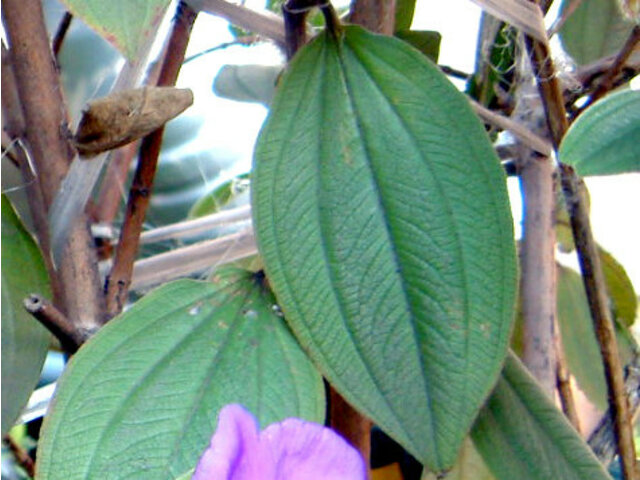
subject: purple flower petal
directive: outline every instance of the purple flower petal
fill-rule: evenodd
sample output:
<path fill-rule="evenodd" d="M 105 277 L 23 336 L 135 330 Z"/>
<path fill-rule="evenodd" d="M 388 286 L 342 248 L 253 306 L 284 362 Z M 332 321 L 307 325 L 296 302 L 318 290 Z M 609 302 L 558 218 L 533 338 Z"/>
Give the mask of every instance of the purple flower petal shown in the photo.
<path fill-rule="evenodd" d="M 270 480 L 274 478 L 273 467 L 273 462 L 268 451 L 260 444 L 257 423 L 254 417 L 240 405 L 232 404 L 226 406 L 220 411 L 217 429 L 211 440 L 210 447 L 205 451 L 196 468 L 192 480 L 250 480 L 261 479 Z"/>
<path fill-rule="evenodd" d="M 258 425 L 254 417 L 240 405 L 226 405 L 219 414 L 218 426 L 209 447 L 202 456 L 191 480 L 366 480 L 366 469 L 360 454 L 335 432 L 320 425 L 292 418 L 271 425 L 258 434 Z"/>
<path fill-rule="evenodd" d="M 361 455 L 339 435 L 332 430 L 317 424 L 294 418 L 289 418 L 280 423 L 272 424 L 260 433 L 260 442 L 271 450 L 275 462 L 276 480 L 292 480 L 296 479 L 313 480 L 366 480 L 366 472 Z"/>

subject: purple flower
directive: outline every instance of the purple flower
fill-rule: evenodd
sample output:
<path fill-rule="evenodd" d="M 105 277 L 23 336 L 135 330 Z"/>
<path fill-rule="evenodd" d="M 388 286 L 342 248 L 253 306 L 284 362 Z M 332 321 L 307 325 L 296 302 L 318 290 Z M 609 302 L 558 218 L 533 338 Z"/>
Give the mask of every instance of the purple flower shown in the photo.
<path fill-rule="evenodd" d="M 220 412 L 217 429 L 211 440 L 210 446 L 203 454 L 195 470 L 192 480 L 365 480 L 366 476 L 365 466 L 360 454 L 335 432 L 323 426 L 295 418 L 289 418 L 269 426 L 259 433 L 257 422 L 253 415 L 238 404 L 226 405 Z"/>

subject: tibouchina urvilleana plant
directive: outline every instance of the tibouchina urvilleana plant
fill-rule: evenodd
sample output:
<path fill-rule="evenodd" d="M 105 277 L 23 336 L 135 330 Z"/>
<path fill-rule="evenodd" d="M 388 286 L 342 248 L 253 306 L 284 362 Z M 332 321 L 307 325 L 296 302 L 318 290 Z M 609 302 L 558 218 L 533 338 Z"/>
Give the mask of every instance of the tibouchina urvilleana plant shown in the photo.
<path fill-rule="evenodd" d="M 219 415 L 217 429 L 213 436 L 209 447 L 201 457 L 191 480 L 291 480 L 295 479 L 316 480 L 366 480 L 366 471 L 363 460 L 359 453 L 334 431 L 321 425 L 294 418 L 288 418 L 281 422 L 270 425 L 263 431 L 259 431 L 257 422 L 252 414 L 239 405 L 231 404 L 223 408 Z"/>

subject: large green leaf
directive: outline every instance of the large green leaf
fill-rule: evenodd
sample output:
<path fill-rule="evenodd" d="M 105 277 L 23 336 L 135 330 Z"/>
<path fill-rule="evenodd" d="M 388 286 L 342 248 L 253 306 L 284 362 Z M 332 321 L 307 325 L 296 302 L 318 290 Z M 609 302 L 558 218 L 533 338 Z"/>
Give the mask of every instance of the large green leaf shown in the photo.
<path fill-rule="evenodd" d="M 2 300 L 1 304 L 2 370 L 2 409 L 1 432 L 3 437 L 15 422 L 37 383 L 46 356 L 49 340 L 49 334 L 24 308 L 23 301 L 30 293 L 37 293 L 46 297 L 50 296 L 48 278 L 40 250 L 29 233 L 24 227 L 6 196 L 2 194 L 1 205 L 2 228 L 1 257 L 1 282 Z"/>
<path fill-rule="evenodd" d="M 621 48 L 633 28 L 633 23 L 625 20 L 620 11 L 616 0 L 583 0 L 577 8 L 568 18 L 559 32 L 561 41 L 565 49 L 578 64 L 583 65 L 593 62 L 603 57 L 614 54 Z M 560 15 L 564 14 L 569 5 L 577 0 L 562 0 Z"/>
<path fill-rule="evenodd" d="M 607 406 L 607 389 L 600 349 L 597 342 L 581 275 L 569 268 L 558 266 L 557 275 L 558 282 L 557 307 L 558 321 L 564 350 L 570 372 L 574 375 L 580 387 L 591 401 L 600 409 L 605 410 Z M 618 342 L 623 365 L 630 361 L 632 348 L 622 330 L 618 327 Z"/>
<path fill-rule="evenodd" d="M 628 90 L 611 94 L 593 105 L 573 123 L 563 140 L 559 152 L 560 160 L 564 163 L 574 166 L 580 175 L 605 175 L 640 171 L 640 91 Z"/>
<path fill-rule="evenodd" d="M 611 478 L 584 441 L 568 422 L 564 416 L 540 388 L 515 355 L 510 355 L 497 386 L 480 413 L 471 433 L 475 445 L 498 480 L 587 480 L 610 480 Z"/>
<path fill-rule="evenodd" d="M 129 310 L 107 325 L 75 355 L 59 384 L 52 409 L 46 420 L 39 448 L 38 479 L 164 479 L 174 478 L 194 466 L 214 430 L 218 410 L 227 403 L 240 403 L 256 414 L 262 426 L 293 415 L 322 423 L 324 416 L 324 388 L 320 377 L 288 330 L 260 276 L 238 270 L 215 276 L 214 283 L 183 280 L 168 284 L 147 295 Z"/>
<path fill-rule="evenodd" d="M 355 26 L 346 28 L 337 40 L 329 33 L 322 34 L 300 51 L 284 76 L 256 149 L 252 189 L 254 218 L 258 244 L 273 288 L 297 337 L 341 394 L 435 472 L 450 467 L 479 409 L 498 376 L 505 355 L 512 321 L 516 288 L 516 262 L 511 217 L 503 173 L 483 129 L 464 98 L 432 63 L 416 50 L 394 38 L 375 35 Z"/>
<path fill-rule="evenodd" d="M 157 30 L 170 0 L 62 0 L 72 14 L 80 18 L 104 38 L 112 44 L 130 60 L 136 60 L 140 53 L 140 49 L 145 43 Z"/>

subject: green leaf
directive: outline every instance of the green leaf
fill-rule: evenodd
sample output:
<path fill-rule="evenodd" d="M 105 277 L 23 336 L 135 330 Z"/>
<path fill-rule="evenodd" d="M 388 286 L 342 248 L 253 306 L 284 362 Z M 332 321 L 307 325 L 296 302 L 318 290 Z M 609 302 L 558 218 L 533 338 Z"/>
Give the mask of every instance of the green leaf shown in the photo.
<path fill-rule="evenodd" d="M 221 97 L 237 101 L 261 103 L 267 106 L 271 103 L 276 87 L 277 80 L 283 68 L 281 65 L 224 65 L 216 76 L 213 87 L 215 94 Z"/>
<path fill-rule="evenodd" d="M 190 218 L 197 218 L 217 212 L 223 208 L 236 200 L 243 195 L 248 195 L 250 185 L 249 174 L 247 173 L 233 178 L 216 188 L 212 192 L 208 193 L 194 204 L 190 210 L 188 216 Z"/>
<path fill-rule="evenodd" d="M 272 286 L 299 341 L 342 395 L 432 470 L 439 471 L 452 466 L 476 414 L 498 376 L 506 351 L 513 315 L 516 292 L 516 263 L 511 217 L 504 174 L 483 129 L 464 97 L 427 58 L 398 39 L 371 34 L 356 26 L 347 26 L 338 41 L 330 34 L 321 34 L 298 53 L 283 78 L 256 148 L 252 186 L 254 221 L 258 244 Z"/>
<path fill-rule="evenodd" d="M 580 387 L 591 401 L 601 410 L 605 410 L 607 406 L 607 389 L 600 351 L 596 338 L 581 275 L 569 268 L 558 266 L 557 281 L 558 288 L 557 299 L 557 313 L 563 347 L 569 370 L 575 377 Z M 620 329 L 617 336 L 623 365 L 629 362 L 631 355 L 630 348 Z"/>
<path fill-rule="evenodd" d="M 415 8 L 416 0 L 396 0 L 395 11 L 395 22 L 394 31 L 397 32 L 410 29 L 413 20 Z"/>
<path fill-rule="evenodd" d="M 635 320 L 638 306 L 638 300 L 633 285 L 624 268 L 612 255 L 600 247 L 599 252 L 604 276 L 611 302 L 611 307 L 614 318 L 624 327 L 628 327 L 632 326 Z"/>
<path fill-rule="evenodd" d="M 1 231 L 1 282 L 2 300 L 1 305 L 2 369 L 2 413 L 1 432 L 3 436 L 9 431 L 27 402 L 38 381 L 48 348 L 50 334 L 24 308 L 23 301 L 30 293 L 37 293 L 45 297 L 50 297 L 49 281 L 40 250 L 31 236 L 21 222 L 7 197 L 2 194 L 1 205 L 2 226 Z"/>
<path fill-rule="evenodd" d="M 628 37 L 633 27 L 633 23 L 625 20 L 620 11 L 616 0 L 583 0 L 573 13 L 569 16 L 560 31 L 559 35 L 564 48 L 571 57 L 581 66 L 595 61 L 603 57 L 614 54 L 621 48 Z M 561 16 L 575 0 L 563 0 L 560 9 Z"/>
<path fill-rule="evenodd" d="M 562 162 L 574 166 L 581 176 L 596 175 L 606 175 L 640 171 L 640 101 L 640 91 L 627 90 L 611 94 L 596 103 L 588 109 L 573 123 L 563 140 L 559 152 L 559 157 Z"/>
<path fill-rule="evenodd" d="M 495 476 L 497 480 L 547 480 L 551 479 L 574 480 L 612 480 L 584 441 L 554 404 L 543 392 L 515 355 L 509 355 L 499 382 L 480 413 L 471 433 L 474 444 Z"/>
<path fill-rule="evenodd" d="M 438 60 L 441 38 L 440 33 L 435 31 L 422 31 L 400 30 L 394 34 L 396 37 L 408 43 L 421 52 L 434 62 Z"/>
<path fill-rule="evenodd" d="M 72 14 L 78 17 L 114 46 L 125 56 L 130 60 L 134 61 L 138 58 L 141 48 L 150 37 L 155 34 L 163 17 L 170 0 L 115 0 L 108 1 L 98 0 L 62 0 Z"/>
<path fill-rule="evenodd" d="M 73 479 L 96 478 L 123 479 L 173 479 L 195 465 L 215 429 L 217 414 L 222 406 L 236 402 L 245 405 L 265 425 L 292 416 L 322 422 L 324 418 L 324 388 L 321 378 L 278 315 L 272 295 L 266 290 L 261 276 L 238 270 L 229 270 L 217 276 L 214 283 L 183 280 L 167 284 L 144 297 L 129 310 L 110 322 L 74 356 L 59 383 L 53 406 L 45 422 L 39 449 L 38 479 Z"/>

